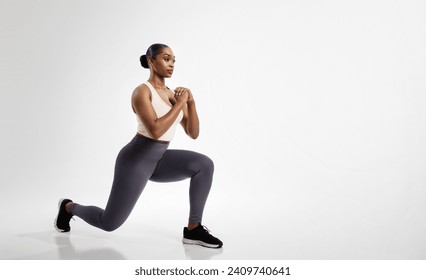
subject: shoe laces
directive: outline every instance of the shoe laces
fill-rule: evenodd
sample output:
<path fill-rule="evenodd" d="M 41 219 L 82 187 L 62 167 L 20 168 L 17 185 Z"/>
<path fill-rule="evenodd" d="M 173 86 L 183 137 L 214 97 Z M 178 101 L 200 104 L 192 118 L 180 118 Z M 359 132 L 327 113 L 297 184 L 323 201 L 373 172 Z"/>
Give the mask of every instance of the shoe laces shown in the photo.
<path fill-rule="evenodd" d="M 211 231 L 206 227 L 207 226 L 202 225 L 203 229 L 210 234 Z"/>

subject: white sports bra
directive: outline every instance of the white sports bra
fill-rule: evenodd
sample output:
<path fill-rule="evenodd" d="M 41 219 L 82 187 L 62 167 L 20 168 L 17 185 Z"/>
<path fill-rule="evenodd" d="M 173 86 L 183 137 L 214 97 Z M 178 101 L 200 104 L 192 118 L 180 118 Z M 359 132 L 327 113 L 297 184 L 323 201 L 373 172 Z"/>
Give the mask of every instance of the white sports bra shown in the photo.
<path fill-rule="evenodd" d="M 150 89 L 152 98 L 152 105 L 156 113 L 158 118 L 162 117 L 170 111 L 172 107 L 163 100 L 153 86 L 148 82 L 143 83 Z M 183 113 L 181 109 L 178 116 L 175 121 L 172 125 L 158 140 L 165 141 L 171 141 L 173 138 L 177 124 L 180 123 L 183 117 Z M 137 114 L 136 113 L 137 123 L 138 121 L 137 131 L 144 136 L 152 139 L 152 137 L 147 130 Z"/>

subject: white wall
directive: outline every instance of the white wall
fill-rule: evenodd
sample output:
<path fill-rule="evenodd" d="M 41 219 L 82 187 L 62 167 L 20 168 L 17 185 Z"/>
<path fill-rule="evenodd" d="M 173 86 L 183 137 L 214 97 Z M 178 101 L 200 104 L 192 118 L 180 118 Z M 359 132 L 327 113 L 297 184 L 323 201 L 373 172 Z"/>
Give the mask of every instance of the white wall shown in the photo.
<path fill-rule="evenodd" d="M 426 20 L 424 16 L 426 5 L 423 1 L 270 1 L 129 1 L 2 1 L 0 5 L 0 152 L 0 192 L 2 213 L 13 211 L 19 216 L 32 209 L 43 209 L 62 196 L 69 196 L 78 201 L 104 206 L 109 192 L 116 153 L 135 135 L 136 122 L 130 107 L 130 95 L 137 85 L 147 80 L 149 73 L 140 67 L 138 59 L 152 43 L 165 43 L 172 47 L 177 58 L 175 75 L 167 82 L 170 87 L 181 85 L 191 88 L 198 105 L 202 128 L 200 138 L 193 142 L 179 130 L 171 147 L 190 149 L 208 154 L 216 163 L 214 185 L 204 219 L 226 230 L 232 222 L 245 232 L 247 240 L 261 236 L 266 228 L 270 231 L 268 240 L 257 240 L 269 249 L 258 249 L 261 258 L 282 258 L 285 250 L 292 250 L 294 258 L 426 258 L 425 187 L 426 96 Z M 151 203 L 145 198 L 143 209 L 149 209 Z M 177 203 L 171 195 L 165 205 Z M 147 195 L 154 194 L 156 187 L 150 187 Z M 159 189 L 156 198 L 165 195 Z M 186 186 L 187 181 L 176 184 Z"/>

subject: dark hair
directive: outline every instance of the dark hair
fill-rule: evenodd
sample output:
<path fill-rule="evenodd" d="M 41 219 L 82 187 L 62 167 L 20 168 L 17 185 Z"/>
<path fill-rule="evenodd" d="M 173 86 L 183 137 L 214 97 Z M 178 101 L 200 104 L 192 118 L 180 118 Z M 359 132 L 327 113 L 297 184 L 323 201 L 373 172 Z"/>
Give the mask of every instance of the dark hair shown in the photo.
<path fill-rule="evenodd" d="M 146 52 L 146 54 L 141 56 L 140 58 L 140 62 L 143 68 L 149 68 L 148 61 L 147 57 L 153 57 L 153 58 L 160 53 L 161 49 L 166 48 L 168 48 L 168 46 L 164 44 L 160 44 L 158 43 L 150 46 Z"/>

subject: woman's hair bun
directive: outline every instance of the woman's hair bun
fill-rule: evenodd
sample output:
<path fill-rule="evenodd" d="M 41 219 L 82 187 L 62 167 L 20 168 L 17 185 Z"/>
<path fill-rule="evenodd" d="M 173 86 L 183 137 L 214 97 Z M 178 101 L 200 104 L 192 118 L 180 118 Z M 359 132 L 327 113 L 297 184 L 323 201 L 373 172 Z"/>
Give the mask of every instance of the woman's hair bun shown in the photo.
<path fill-rule="evenodd" d="M 149 67 L 147 59 L 147 56 L 146 55 L 142 55 L 140 58 L 140 62 L 143 68 L 147 68 L 148 69 Z"/>

